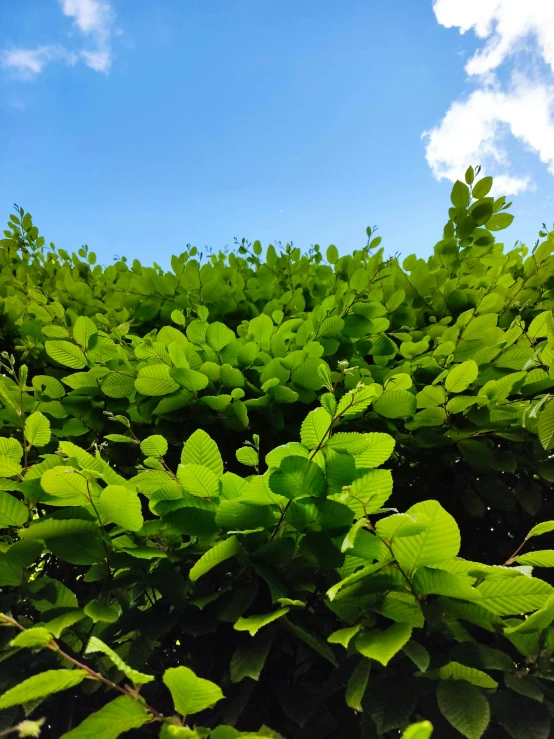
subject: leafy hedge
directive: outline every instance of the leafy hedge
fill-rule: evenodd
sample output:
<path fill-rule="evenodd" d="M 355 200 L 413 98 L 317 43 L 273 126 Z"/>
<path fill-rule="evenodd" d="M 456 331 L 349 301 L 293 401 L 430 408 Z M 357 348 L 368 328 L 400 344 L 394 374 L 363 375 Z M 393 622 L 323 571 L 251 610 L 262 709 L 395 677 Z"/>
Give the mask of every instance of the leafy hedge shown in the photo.
<path fill-rule="evenodd" d="M 366 247 L 342 258 L 335 247 L 308 251 L 241 242 L 236 253 L 198 254 L 194 247 L 172 258 L 172 272 L 120 259 L 104 269 L 85 246 L 75 255 L 45 244 L 28 213 L 17 207 L 0 244 L 0 424 L 0 621 L 0 726 L 21 736 L 136 737 L 398 737 L 453 737 L 549 738 L 554 701 L 554 591 L 546 568 L 554 566 L 554 496 L 554 401 L 554 234 L 544 229 L 534 247 L 503 248 L 496 235 L 513 221 L 504 198 L 489 198 L 492 180 L 471 169 L 453 187 L 448 221 L 430 259 L 386 257 L 370 228 Z"/>

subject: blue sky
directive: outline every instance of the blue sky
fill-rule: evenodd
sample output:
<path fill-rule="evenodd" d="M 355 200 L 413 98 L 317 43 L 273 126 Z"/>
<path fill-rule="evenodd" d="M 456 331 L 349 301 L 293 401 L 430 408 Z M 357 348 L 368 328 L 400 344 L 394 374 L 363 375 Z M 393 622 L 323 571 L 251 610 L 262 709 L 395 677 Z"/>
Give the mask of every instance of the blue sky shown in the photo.
<path fill-rule="evenodd" d="M 377 224 L 387 253 L 429 255 L 446 219 L 451 181 L 468 162 L 483 163 L 487 173 L 498 174 L 513 193 L 516 220 L 505 236 L 510 245 L 518 238 L 532 244 L 542 221 L 554 221 L 554 124 L 553 120 L 554 20 L 550 0 L 526 0 L 538 13 L 529 28 L 515 30 L 513 0 L 500 0 L 500 11 L 487 18 L 474 0 L 271 0 L 21 0 L 0 7 L 0 136 L 4 147 L 0 162 L 0 206 L 6 219 L 14 201 L 31 211 L 44 237 L 69 250 L 87 242 L 105 265 L 117 254 L 165 264 L 188 243 L 216 248 L 232 245 L 234 237 L 271 242 L 293 240 L 298 247 L 335 243 L 342 253 L 365 244 L 365 226 Z M 544 38 L 545 17 L 552 33 Z"/>

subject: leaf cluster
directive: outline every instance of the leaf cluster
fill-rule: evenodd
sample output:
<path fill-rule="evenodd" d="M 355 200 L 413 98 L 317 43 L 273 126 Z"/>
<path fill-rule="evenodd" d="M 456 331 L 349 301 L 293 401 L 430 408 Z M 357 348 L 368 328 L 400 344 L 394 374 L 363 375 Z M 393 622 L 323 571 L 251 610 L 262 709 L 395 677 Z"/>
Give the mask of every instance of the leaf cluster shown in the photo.
<path fill-rule="evenodd" d="M 554 589 L 552 584 L 554 513 L 550 482 L 554 481 L 554 234 L 543 230 L 535 246 L 506 249 L 496 234 L 512 223 L 505 198 L 490 198 L 492 179 L 471 168 L 453 188 L 447 223 L 430 259 L 387 257 L 370 228 L 367 246 L 341 258 L 335 246 L 308 251 L 242 242 L 237 253 L 200 254 L 194 247 L 171 259 L 171 271 L 121 259 L 103 268 L 86 246 L 75 255 L 45 244 L 29 214 L 18 208 L 0 242 L 0 621 L 0 722 L 20 736 L 88 737 L 92 735 L 162 737 L 393 737 L 420 739 L 437 736 L 549 738 L 554 708 Z"/>

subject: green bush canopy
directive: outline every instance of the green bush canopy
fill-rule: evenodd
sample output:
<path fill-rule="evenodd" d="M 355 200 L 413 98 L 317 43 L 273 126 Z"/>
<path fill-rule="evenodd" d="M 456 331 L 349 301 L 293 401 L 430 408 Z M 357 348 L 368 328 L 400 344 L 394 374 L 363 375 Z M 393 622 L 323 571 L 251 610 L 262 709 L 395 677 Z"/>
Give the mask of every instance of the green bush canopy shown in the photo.
<path fill-rule="evenodd" d="M 471 168 L 453 187 L 447 223 L 430 259 L 387 257 L 370 228 L 366 247 L 341 257 L 334 245 L 325 250 L 240 243 L 234 252 L 201 254 L 193 247 L 171 259 L 171 271 L 122 258 L 103 268 L 86 246 L 73 255 L 44 242 L 28 213 L 17 207 L 0 242 L 0 646 L 0 733 L 70 739 L 130 737 L 190 738 L 281 737 L 291 739 L 400 737 L 548 739 L 554 710 L 554 590 L 547 568 L 554 566 L 554 401 L 554 236 L 544 225 L 536 245 L 506 248 L 497 238 L 512 221 L 505 198 L 490 197 L 492 179 Z"/>

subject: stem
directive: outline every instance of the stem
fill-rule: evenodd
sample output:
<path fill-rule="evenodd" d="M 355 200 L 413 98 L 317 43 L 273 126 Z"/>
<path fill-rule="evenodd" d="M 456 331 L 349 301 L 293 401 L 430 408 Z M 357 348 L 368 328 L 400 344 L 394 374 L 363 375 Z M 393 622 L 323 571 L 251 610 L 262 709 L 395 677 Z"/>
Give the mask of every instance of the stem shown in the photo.
<path fill-rule="evenodd" d="M 511 565 L 519 553 L 525 545 L 527 543 L 528 539 L 526 538 L 509 558 L 504 562 L 503 566 Z"/>
<path fill-rule="evenodd" d="M 395 557 L 390 544 L 383 540 L 382 540 L 385 545 L 394 559 L 394 561 L 399 570 L 405 579 L 412 594 L 419 602 L 420 598 L 414 589 L 411 581 Z"/>
<path fill-rule="evenodd" d="M 106 567 L 107 573 L 106 580 L 108 580 L 110 576 L 109 561 L 109 551 L 104 537 L 105 535 L 105 529 L 98 511 L 93 501 L 89 486 L 89 482 L 87 479 L 87 488 L 88 498 L 98 520 L 98 522 L 102 532 L 102 543 L 105 551 L 106 559 Z"/>
<path fill-rule="evenodd" d="M 72 657 L 61 649 L 53 638 L 49 643 L 44 646 L 57 654 L 78 668 L 86 672 L 90 678 L 101 682 L 107 686 L 123 695 L 128 696 L 142 703 L 151 714 L 158 720 L 165 721 L 165 716 L 146 703 L 139 695 L 136 689 L 129 686 L 121 687 L 94 670 L 84 663 Z M 21 625 L 14 619 L 0 612 L 0 621 L 10 625 L 22 632 L 28 631 Z"/>
<path fill-rule="evenodd" d="M 281 514 L 281 516 L 270 538 L 271 542 L 275 537 L 281 526 L 283 522 L 289 507 L 292 503 L 292 499 L 288 501 Z"/>

